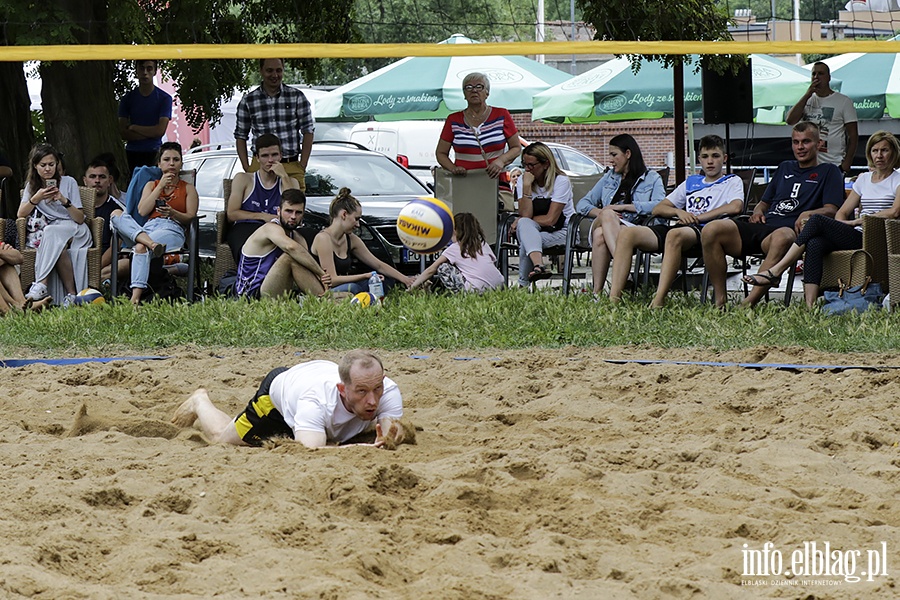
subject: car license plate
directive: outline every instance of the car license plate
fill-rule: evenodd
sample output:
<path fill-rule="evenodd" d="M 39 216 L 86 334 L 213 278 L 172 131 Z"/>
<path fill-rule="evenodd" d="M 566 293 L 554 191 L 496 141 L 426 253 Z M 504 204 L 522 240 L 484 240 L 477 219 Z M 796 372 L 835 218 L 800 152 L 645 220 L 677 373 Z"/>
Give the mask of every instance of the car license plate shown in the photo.
<path fill-rule="evenodd" d="M 404 263 L 419 262 L 421 257 L 421 255 L 417 253 L 413 252 L 406 248 L 402 248 L 402 258 Z"/>

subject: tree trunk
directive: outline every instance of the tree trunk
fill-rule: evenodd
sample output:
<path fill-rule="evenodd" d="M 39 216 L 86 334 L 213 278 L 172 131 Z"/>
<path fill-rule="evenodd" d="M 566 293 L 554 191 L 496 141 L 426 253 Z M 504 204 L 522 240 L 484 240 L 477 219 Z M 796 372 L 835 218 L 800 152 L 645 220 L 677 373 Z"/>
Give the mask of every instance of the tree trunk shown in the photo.
<path fill-rule="evenodd" d="M 4 197 L 0 209 L 0 217 L 11 217 L 15 215 L 19 202 L 17 192 L 23 184 L 23 169 L 29 152 L 34 142 L 34 138 L 26 80 L 21 62 L 0 62 L 0 115 L 4 115 L 4 125 L 0 130 L 0 151 L 10 163 L 13 171 L 13 182 L 7 186 L 9 197 Z"/>
<path fill-rule="evenodd" d="M 79 62 L 67 64 L 57 61 L 42 64 L 40 70 L 42 81 L 42 100 L 47 140 L 63 153 L 66 172 L 80 182 L 87 163 L 99 153 L 112 152 L 121 171 L 127 170 L 123 143 L 118 131 L 117 118 L 117 105 L 113 88 L 113 64 L 108 61 Z"/>
<path fill-rule="evenodd" d="M 55 61 L 42 63 L 40 69 L 42 81 L 42 101 L 47 141 L 63 153 L 66 172 L 80 183 L 86 164 L 99 153 L 113 153 L 120 171 L 128 171 L 123 142 L 118 132 L 117 105 L 114 90 L 114 66 L 112 61 L 88 61 L 69 63 Z M 57 0 L 57 4 L 77 22 L 84 24 L 84 29 L 75 34 L 80 44 L 108 44 L 106 3 L 101 0 Z M 120 189 L 124 189 L 124 181 L 118 181 Z"/>

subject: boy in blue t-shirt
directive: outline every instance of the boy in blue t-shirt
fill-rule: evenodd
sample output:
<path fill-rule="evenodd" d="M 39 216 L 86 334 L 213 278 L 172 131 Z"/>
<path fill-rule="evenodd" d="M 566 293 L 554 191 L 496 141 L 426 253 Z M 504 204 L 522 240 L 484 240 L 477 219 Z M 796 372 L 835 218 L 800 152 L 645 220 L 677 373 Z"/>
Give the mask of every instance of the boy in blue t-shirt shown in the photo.
<path fill-rule="evenodd" d="M 792 149 L 796 160 L 781 163 L 748 221 L 719 221 L 704 228 L 701 236 L 703 255 L 710 281 L 714 289 L 716 305 L 723 308 L 727 299 L 726 280 L 727 274 L 726 255 L 738 257 L 762 252 L 765 256 L 759 270 L 762 274 L 782 258 L 802 228 L 802 223 L 815 213 L 834 217 L 844 198 L 843 178 L 839 168 L 830 164 L 819 164 L 818 153 L 819 131 L 816 125 L 806 120 L 794 125 L 792 132 Z M 765 286 L 753 287 L 743 303 L 752 307 L 761 299 L 767 290 Z"/>
<path fill-rule="evenodd" d="M 701 138 L 699 145 L 699 160 L 703 173 L 691 175 L 653 209 L 653 216 L 671 219 L 675 224 L 665 224 L 627 227 L 620 233 L 616 243 L 610 299 L 615 302 L 620 299 L 631 265 L 631 258 L 635 248 L 650 252 L 664 250 L 657 292 L 650 306 L 655 309 L 664 306 L 666 296 L 677 275 L 683 255 L 693 250 L 699 257 L 701 229 L 708 222 L 726 217 L 740 214 L 743 208 L 743 185 L 739 176 L 722 174 L 726 158 L 724 140 L 715 134 Z"/>

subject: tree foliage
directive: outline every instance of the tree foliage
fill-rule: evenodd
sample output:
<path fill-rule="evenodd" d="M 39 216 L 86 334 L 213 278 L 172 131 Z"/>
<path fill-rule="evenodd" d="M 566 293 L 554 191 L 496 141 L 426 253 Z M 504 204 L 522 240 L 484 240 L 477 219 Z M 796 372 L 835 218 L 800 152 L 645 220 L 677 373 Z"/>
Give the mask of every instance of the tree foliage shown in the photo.
<path fill-rule="evenodd" d="M 292 42 L 355 42 L 351 19 L 352 0 L 247 0 L 237 3 L 208 0 L 60 0 L 51 3 L 31 0 L 4 0 L 5 10 L 0 25 L 2 45 L 253 43 Z M 124 157 L 117 130 L 115 103 L 133 85 L 131 63 L 124 61 L 93 61 L 78 63 L 59 61 L 39 67 L 43 83 L 44 117 L 49 142 L 58 146 L 66 156 L 68 170 L 76 175 L 93 154 L 112 150 Z M 256 69 L 253 61 L 234 60 L 161 61 L 160 66 L 173 80 L 191 126 L 199 126 L 205 119 L 218 120 L 220 102 L 245 84 L 247 71 Z M 20 134 L 13 140 L 8 130 L 0 131 L 0 146 L 17 165 L 22 163 Z M 321 65 L 313 59 L 295 61 L 293 65 L 308 81 L 321 77 Z M 19 123 L 30 122 L 30 115 L 20 109 L 5 116 Z M 0 87 L 11 94 L 10 84 L 26 93 L 24 77 Z M 70 110 L 68 104 L 84 105 Z"/>
<path fill-rule="evenodd" d="M 352 19 L 360 41 L 367 43 L 438 43 L 458 33 L 479 41 L 530 41 L 535 40 L 536 0 L 354 0 Z M 339 85 L 387 65 L 397 59 L 376 57 L 363 59 L 322 60 L 321 78 L 309 83 Z M 570 0 L 545 0 L 545 21 L 570 20 Z M 581 17 L 579 10 L 576 19 Z"/>
<path fill-rule="evenodd" d="M 627 3 L 610 2 L 606 0 L 578 0 L 586 21 L 593 24 L 596 30 L 595 38 L 599 40 L 660 41 L 704 41 L 731 40 L 728 30 L 729 17 L 725 5 L 711 0 L 672 0 L 668 2 L 658 2 L 654 0 L 633 0 Z M 644 60 L 659 62 L 668 67 L 681 63 L 689 64 L 694 60 L 688 55 L 663 55 L 651 54 L 628 55 L 636 72 Z M 711 64 L 712 68 L 720 73 L 729 70 L 736 71 L 745 61 L 740 57 L 717 57 Z"/>
<path fill-rule="evenodd" d="M 745 9 L 749 8 L 758 21 L 765 21 L 771 18 L 779 20 L 793 20 L 793 0 L 775 0 L 773 13 L 771 0 L 742 0 L 737 2 L 729 2 L 725 4 L 733 16 L 735 9 Z M 799 11 L 801 20 L 806 20 L 826 22 L 837 18 L 839 12 L 846 4 L 846 0 L 800 0 Z"/>

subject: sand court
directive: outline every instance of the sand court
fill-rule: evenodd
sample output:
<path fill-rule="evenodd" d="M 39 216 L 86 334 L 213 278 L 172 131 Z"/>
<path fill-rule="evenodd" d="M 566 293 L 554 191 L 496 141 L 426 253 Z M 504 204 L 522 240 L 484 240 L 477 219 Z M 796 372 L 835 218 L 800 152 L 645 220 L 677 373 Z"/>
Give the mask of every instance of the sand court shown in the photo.
<path fill-rule="evenodd" d="M 0 596 L 63 598 L 451 598 L 891 598 L 900 566 L 900 426 L 898 355 L 827 354 L 804 349 L 766 347 L 725 353 L 644 347 L 620 348 L 381 352 L 388 374 L 403 390 L 407 419 L 417 426 L 417 442 L 392 452 L 368 448 L 310 450 L 289 442 L 258 449 L 209 445 L 196 430 L 175 428 L 169 421 L 175 408 L 197 387 L 206 387 L 217 406 L 237 415 L 269 369 L 316 358 L 338 359 L 342 353 L 279 349 L 170 349 L 167 360 L 27 366 L 0 370 L 6 417 L 0 427 L 0 450 L 5 486 L 0 503 L 6 542 L 0 550 Z M 830 576 L 816 575 L 808 556 L 789 577 L 793 557 L 811 553 L 810 542 L 859 557 L 851 574 L 849 561 L 830 560 Z M 608 362 L 603 359 L 867 366 L 871 369 L 762 369 L 694 364 Z M 773 565 L 776 554 L 782 558 L 781 575 L 747 575 Z M 884 555 L 887 565 L 869 564 Z M 874 566 L 879 574 L 860 576 Z"/>

